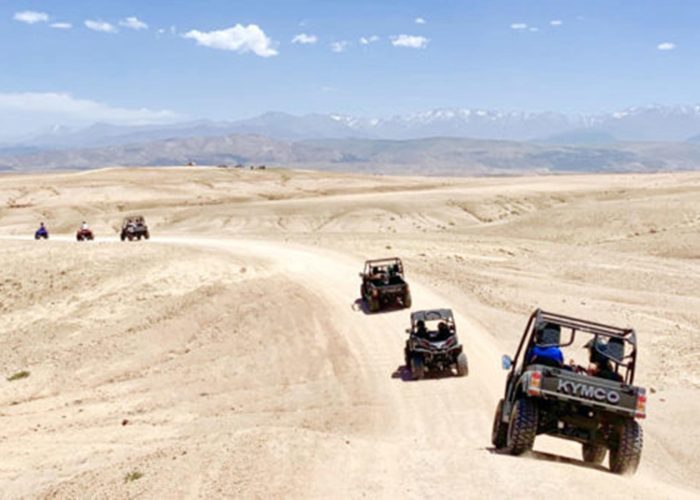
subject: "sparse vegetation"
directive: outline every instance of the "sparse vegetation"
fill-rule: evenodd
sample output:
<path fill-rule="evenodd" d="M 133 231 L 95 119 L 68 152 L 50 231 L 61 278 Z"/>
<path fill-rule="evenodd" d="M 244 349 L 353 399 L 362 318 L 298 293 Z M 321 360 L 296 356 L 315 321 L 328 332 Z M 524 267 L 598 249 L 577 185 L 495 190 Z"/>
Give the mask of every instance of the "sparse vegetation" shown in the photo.
<path fill-rule="evenodd" d="M 132 471 L 128 473 L 127 473 L 124 478 L 124 482 L 126 483 L 135 481 L 143 477 L 143 473 L 139 471 Z"/>
<path fill-rule="evenodd" d="M 28 371 L 22 370 L 6 378 L 10 382 L 26 378 L 30 376 L 30 372 Z"/>

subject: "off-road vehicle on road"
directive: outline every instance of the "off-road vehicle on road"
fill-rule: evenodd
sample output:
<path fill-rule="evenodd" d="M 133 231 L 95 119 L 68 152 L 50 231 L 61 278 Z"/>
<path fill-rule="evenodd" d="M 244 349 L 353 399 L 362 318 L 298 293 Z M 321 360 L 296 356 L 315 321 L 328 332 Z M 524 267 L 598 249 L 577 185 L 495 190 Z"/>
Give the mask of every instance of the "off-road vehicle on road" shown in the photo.
<path fill-rule="evenodd" d="M 409 335 L 404 352 L 406 365 L 410 370 L 412 377 L 417 380 L 424 378 L 426 370 L 430 372 L 444 373 L 455 369 L 458 376 L 468 376 L 468 368 L 467 357 L 458 339 L 454 317 L 451 309 L 438 309 L 436 310 L 416 311 L 411 314 L 411 328 L 405 330 Z"/>
<path fill-rule="evenodd" d="M 143 217 L 139 215 L 134 216 L 128 216 L 123 219 L 120 237 L 122 242 L 128 239 L 130 241 L 136 239 L 141 240 L 141 238 L 149 239 L 150 236 L 148 228 Z"/>
<path fill-rule="evenodd" d="M 376 260 L 369 260 L 365 262 L 364 269 L 359 275 L 362 279 L 360 295 L 366 303 L 370 312 L 377 312 L 384 306 L 391 304 L 399 304 L 403 307 L 411 308 L 411 296 L 409 286 L 404 279 L 404 269 L 400 258 L 388 258 Z"/>
<path fill-rule="evenodd" d="M 94 235 L 91 229 L 85 228 L 81 228 L 77 230 L 76 235 L 76 240 L 79 241 L 90 241 L 94 239 Z"/>
<path fill-rule="evenodd" d="M 622 474 L 635 472 L 640 461 L 643 443 L 642 430 L 637 420 L 646 417 L 646 390 L 633 385 L 636 367 L 637 349 L 636 335 L 633 329 L 625 329 L 538 310 L 530 318 L 514 358 L 503 356 L 503 368 L 509 370 L 504 398 L 499 401 L 494 418 L 492 442 L 496 449 L 502 449 L 515 456 L 532 449 L 536 435 L 545 434 L 582 443 L 583 461 L 594 464 L 601 464 L 609 450 L 609 467 L 612 472 Z M 583 346 L 588 349 L 587 357 L 590 364 L 586 369 L 572 361 L 566 366 L 560 347 L 578 346 L 585 334 Z"/>
<path fill-rule="evenodd" d="M 35 240 L 45 239 L 49 239 L 49 234 L 47 229 L 44 224 L 45 223 L 41 223 L 39 228 L 35 231 L 35 235 L 34 236 Z"/>

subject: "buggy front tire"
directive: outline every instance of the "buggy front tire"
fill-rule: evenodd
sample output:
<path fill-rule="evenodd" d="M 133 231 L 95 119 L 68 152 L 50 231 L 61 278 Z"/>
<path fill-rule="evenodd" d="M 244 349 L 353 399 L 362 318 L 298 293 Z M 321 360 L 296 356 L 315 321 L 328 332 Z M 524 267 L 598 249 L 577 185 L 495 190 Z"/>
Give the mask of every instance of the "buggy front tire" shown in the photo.
<path fill-rule="evenodd" d="M 410 363 L 410 368 L 413 380 L 422 380 L 425 376 L 425 368 L 422 356 L 414 354 L 411 358 Z"/>
<path fill-rule="evenodd" d="M 459 377 L 467 376 L 469 372 L 468 366 L 468 362 L 466 354 L 462 351 L 458 356 L 456 361 L 457 369 L 457 373 Z"/>
<path fill-rule="evenodd" d="M 512 455 L 520 455 L 532 449 L 535 441 L 538 423 L 538 412 L 537 407 L 532 399 L 525 397 L 521 397 L 514 402 L 511 414 L 507 434 L 507 450 Z"/>

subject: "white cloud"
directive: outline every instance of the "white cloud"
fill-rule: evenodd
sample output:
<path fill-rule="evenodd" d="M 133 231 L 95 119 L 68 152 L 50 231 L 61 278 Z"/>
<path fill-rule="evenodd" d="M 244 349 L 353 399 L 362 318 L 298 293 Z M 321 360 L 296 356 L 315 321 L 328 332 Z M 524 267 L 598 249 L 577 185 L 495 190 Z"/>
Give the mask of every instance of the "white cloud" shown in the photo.
<path fill-rule="evenodd" d="M 510 26 L 511 29 L 516 30 L 524 30 L 528 28 L 528 25 L 525 23 L 512 23 Z"/>
<path fill-rule="evenodd" d="M 17 21 L 22 22 L 29 24 L 33 24 L 41 22 L 48 22 L 49 18 L 48 14 L 43 12 L 32 11 L 27 11 L 15 12 L 13 19 Z"/>
<path fill-rule="evenodd" d="M 426 47 L 430 40 L 422 36 L 415 36 L 402 34 L 398 36 L 392 37 L 391 42 L 393 46 L 398 47 L 402 47 L 422 49 Z"/>
<path fill-rule="evenodd" d="M 294 44 L 315 44 L 318 40 L 317 35 L 310 35 L 303 33 L 295 35 L 291 42 Z"/>
<path fill-rule="evenodd" d="M 531 32 L 538 32 L 539 30 L 539 28 L 535 27 L 530 27 L 529 30 Z"/>
<path fill-rule="evenodd" d="M 196 30 L 191 30 L 183 35 L 184 38 L 192 39 L 196 41 L 198 45 L 216 49 L 232 51 L 240 53 L 252 52 L 261 57 L 267 57 L 276 56 L 279 52 L 272 47 L 272 42 L 258 25 L 251 24 L 245 27 L 240 24 L 227 29 L 207 32 L 203 32 Z"/>
<path fill-rule="evenodd" d="M 558 19 L 554 19 L 556 20 L 551 20 L 549 24 L 552 26 L 561 26 L 563 23 L 563 21 Z"/>
<path fill-rule="evenodd" d="M 372 35 L 368 37 L 361 37 L 358 42 L 362 45 L 368 45 L 375 42 L 379 41 L 380 37 L 376 35 Z"/>
<path fill-rule="evenodd" d="M 135 30 L 143 30 L 148 29 L 148 24 L 147 24 L 135 16 L 131 16 L 119 21 L 119 25 L 123 27 Z"/>
<path fill-rule="evenodd" d="M 341 53 L 346 51 L 350 44 L 348 41 L 337 41 L 331 43 L 331 50 L 336 53 Z"/>
<path fill-rule="evenodd" d="M 420 17 L 418 17 L 414 20 L 415 24 L 419 24 L 422 25 L 427 23 L 427 22 L 424 18 Z"/>
<path fill-rule="evenodd" d="M 669 51 L 673 50 L 677 47 L 674 43 L 670 42 L 663 42 L 657 45 L 657 49 L 661 51 Z"/>
<path fill-rule="evenodd" d="M 116 27 L 109 23 L 104 21 L 92 20 L 85 20 L 84 24 L 88 28 L 95 31 L 107 33 L 116 33 L 117 31 Z"/>
<path fill-rule="evenodd" d="M 166 110 L 157 111 L 144 108 L 136 109 L 114 107 L 107 104 L 95 101 L 75 98 L 67 93 L 0 93 L 0 112 L 5 113 L 17 112 L 25 116 L 33 114 L 43 118 L 62 122 L 81 123 L 104 122 L 135 125 L 171 122 L 179 118 L 177 114 Z"/>
<path fill-rule="evenodd" d="M 50 24 L 50 27 L 56 29 L 60 29 L 65 30 L 70 29 L 74 26 L 70 23 L 64 22 L 57 22 Z"/>

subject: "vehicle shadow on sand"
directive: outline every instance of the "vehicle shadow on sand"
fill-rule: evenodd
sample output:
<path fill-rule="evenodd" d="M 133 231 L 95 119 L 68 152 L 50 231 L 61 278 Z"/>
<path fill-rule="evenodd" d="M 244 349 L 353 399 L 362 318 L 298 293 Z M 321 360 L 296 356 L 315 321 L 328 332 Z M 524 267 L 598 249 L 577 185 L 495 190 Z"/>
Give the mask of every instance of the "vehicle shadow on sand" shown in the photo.
<path fill-rule="evenodd" d="M 409 368 L 405 365 L 399 365 L 391 375 L 391 379 L 399 379 L 405 382 L 419 382 L 423 380 L 435 380 L 447 378 L 457 378 L 456 374 L 447 371 L 443 372 L 426 372 L 422 380 L 416 380 L 413 377 Z"/>
<path fill-rule="evenodd" d="M 357 298 L 351 306 L 354 311 L 360 311 L 366 315 L 371 316 L 375 316 L 408 309 L 399 304 L 386 306 L 382 307 L 379 311 L 375 312 L 370 312 L 367 303 L 361 298 Z"/>
<path fill-rule="evenodd" d="M 531 451 L 524 454 L 520 457 L 513 457 L 504 450 L 499 450 L 491 446 L 480 449 L 487 451 L 492 454 L 505 456 L 515 458 L 528 458 L 542 461 L 562 463 L 578 467 L 590 469 L 605 472 L 610 472 L 607 468 L 601 465 L 589 463 L 582 460 L 540 451 Z"/>

